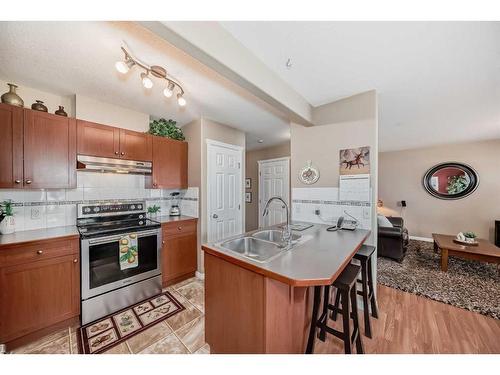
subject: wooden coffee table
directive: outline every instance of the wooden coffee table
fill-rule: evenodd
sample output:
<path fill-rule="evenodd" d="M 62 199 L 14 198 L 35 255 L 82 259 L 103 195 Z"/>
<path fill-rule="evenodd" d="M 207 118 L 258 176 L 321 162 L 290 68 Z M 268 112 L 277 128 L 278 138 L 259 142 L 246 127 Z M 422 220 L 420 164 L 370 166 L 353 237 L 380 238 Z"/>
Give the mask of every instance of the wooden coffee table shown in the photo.
<path fill-rule="evenodd" d="M 476 246 L 467 246 L 456 243 L 453 240 L 456 236 L 432 233 L 435 251 L 440 250 L 441 252 L 441 270 L 447 273 L 448 265 L 448 260 L 449 256 L 454 256 L 462 258 L 482 261 L 492 263 L 500 264 L 500 248 L 486 240 L 482 239 L 478 239 L 479 244 Z"/>

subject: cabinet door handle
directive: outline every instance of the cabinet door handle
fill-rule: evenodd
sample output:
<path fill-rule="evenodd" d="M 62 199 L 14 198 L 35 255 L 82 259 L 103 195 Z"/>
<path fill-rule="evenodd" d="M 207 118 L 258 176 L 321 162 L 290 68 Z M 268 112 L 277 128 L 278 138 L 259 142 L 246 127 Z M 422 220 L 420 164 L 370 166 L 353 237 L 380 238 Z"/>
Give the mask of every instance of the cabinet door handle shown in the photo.
<path fill-rule="evenodd" d="M 18 179 L 17 178 L 14 182 L 17 184 L 20 184 L 22 182 Z"/>
<path fill-rule="evenodd" d="M 26 184 L 31 184 L 32 182 L 32 180 L 28 179 L 24 182 L 26 182 Z"/>
<path fill-rule="evenodd" d="M 122 156 L 126 154 L 123 152 L 121 152 L 120 155 L 122 155 Z"/>
<path fill-rule="evenodd" d="M 120 153 L 117 151 L 115 151 L 115 155 L 118 155 Z"/>
<path fill-rule="evenodd" d="M 78 260 L 76 257 L 73 261 L 73 263 L 77 263 L 78 261 Z"/>
<path fill-rule="evenodd" d="M 180 226 L 176 229 L 181 230 L 182 230 L 182 227 Z"/>
<path fill-rule="evenodd" d="M 39 255 L 43 254 L 43 250 L 38 250 L 37 253 Z"/>
<path fill-rule="evenodd" d="M 162 242 L 163 246 L 165 243 L 165 241 L 163 239 Z"/>

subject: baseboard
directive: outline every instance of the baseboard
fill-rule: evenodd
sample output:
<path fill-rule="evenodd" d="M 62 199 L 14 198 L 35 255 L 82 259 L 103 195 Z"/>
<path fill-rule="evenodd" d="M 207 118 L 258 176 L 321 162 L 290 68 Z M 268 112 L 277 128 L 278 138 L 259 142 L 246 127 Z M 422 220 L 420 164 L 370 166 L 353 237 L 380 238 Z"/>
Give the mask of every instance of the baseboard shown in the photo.
<path fill-rule="evenodd" d="M 203 280 L 205 279 L 205 274 L 198 271 L 197 272 L 196 270 L 195 275 L 198 279 Z"/>
<path fill-rule="evenodd" d="M 433 242 L 435 241 L 431 238 L 423 237 L 413 236 L 409 236 L 410 241 L 411 240 L 414 240 L 428 242 Z"/>

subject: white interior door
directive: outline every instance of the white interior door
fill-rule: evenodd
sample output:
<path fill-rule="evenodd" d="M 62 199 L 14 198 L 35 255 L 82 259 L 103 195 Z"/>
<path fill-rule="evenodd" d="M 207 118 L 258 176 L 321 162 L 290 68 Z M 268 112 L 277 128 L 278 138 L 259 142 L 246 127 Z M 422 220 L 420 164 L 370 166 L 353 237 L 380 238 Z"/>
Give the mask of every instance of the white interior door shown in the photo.
<path fill-rule="evenodd" d="M 242 204 L 243 200 L 242 179 L 242 157 L 243 149 L 237 146 L 228 145 L 212 141 L 207 141 L 207 179 L 208 184 L 207 188 L 208 230 L 207 236 L 209 242 L 215 242 L 234 235 L 241 234 L 243 230 Z"/>
<path fill-rule="evenodd" d="M 271 197 L 276 196 L 281 197 L 290 207 L 289 196 L 290 189 L 289 172 L 289 158 L 280 158 L 278 159 L 264 160 L 258 162 L 259 166 L 259 227 L 265 227 L 285 222 L 286 220 L 286 211 L 281 203 L 277 201 L 273 201 L 269 207 L 269 214 L 265 217 L 262 216 L 266 203 Z"/>

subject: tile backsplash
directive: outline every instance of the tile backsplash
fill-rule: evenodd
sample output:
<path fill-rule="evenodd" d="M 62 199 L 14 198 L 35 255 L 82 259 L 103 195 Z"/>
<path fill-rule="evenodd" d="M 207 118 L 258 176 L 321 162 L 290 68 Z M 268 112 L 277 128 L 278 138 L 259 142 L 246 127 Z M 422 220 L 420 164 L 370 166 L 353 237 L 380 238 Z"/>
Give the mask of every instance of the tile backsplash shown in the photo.
<path fill-rule="evenodd" d="M 194 187 L 183 190 L 169 190 L 145 189 L 145 177 L 140 175 L 108 174 L 85 172 L 78 171 L 77 176 L 77 189 L 11 190 L 0 189 L 0 201 L 12 200 L 14 204 L 14 218 L 17 231 L 63 226 L 76 225 L 76 205 L 83 202 L 94 201 L 133 200 L 145 199 L 148 206 L 156 204 L 160 206 L 162 215 L 168 215 L 171 203 L 170 193 L 174 191 L 181 192 L 179 203 L 183 215 L 198 217 L 198 188 Z"/>
<path fill-rule="evenodd" d="M 368 202 L 346 201 L 339 201 L 339 190 L 336 186 L 331 188 L 292 188 L 292 220 L 322 224 L 335 224 L 339 217 L 343 215 L 346 220 L 352 220 L 346 213 L 346 212 L 356 218 L 361 228 L 367 229 L 371 229 L 371 215 L 372 205 Z M 315 214 L 316 209 L 320 211 L 320 215 Z"/>

